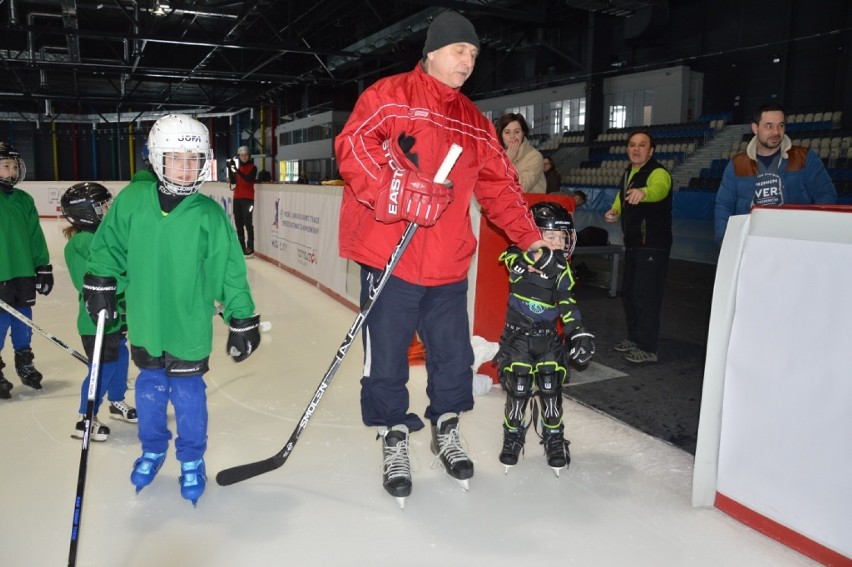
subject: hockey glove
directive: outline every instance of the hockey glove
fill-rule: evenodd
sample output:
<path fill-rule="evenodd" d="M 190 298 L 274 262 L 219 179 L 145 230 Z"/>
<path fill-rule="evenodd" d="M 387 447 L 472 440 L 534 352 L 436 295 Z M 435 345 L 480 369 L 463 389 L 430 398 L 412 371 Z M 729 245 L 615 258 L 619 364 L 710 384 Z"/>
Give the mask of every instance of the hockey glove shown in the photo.
<path fill-rule="evenodd" d="M 35 283 L 36 291 L 41 294 L 47 296 L 52 291 L 54 284 L 54 280 L 52 268 L 51 264 L 47 264 L 36 268 Z"/>
<path fill-rule="evenodd" d="M 578 326 L 571 334 L 570 339 L 570 347 L 569 356 L 571 360 L 581 365 L 588 363 L 594 355 L 595 351 L 594 335 L 583 326 Z"/>
<path fill-rule="evenodd" d="M 384 223 L 391 223 L 405 220 L 423 226 L 433 226 L 453 200 L 453 194 L 450 183 L 444 184 L 434 182 L 415 169 L 413 164 L 404 157 L 398 158 L 391 141 L 386 141 L 384 147 L 389 159 L 387 164 L 379 181 L 379 190 L 375 204 L 375 215 L 377 220 Z"/>
<path fill-rule="evenodd" d="M 510 247 L 501 257 L 507 268 L 511 273 L 518 276 L 522 276 L 527 273 L 530 265 L 524 257 L 523 252 L 519 249 Z"/>
<path fill-rule="evenodd" d="M 564 256 L 561 251 L 555 251 L 549 248 L 542 248 L 537 251 L 541 253 L 540 257 L 530 265 L 544 275 L 548 279 L 557 277 L 566 269 L 567 265 Z M 525 254 L 528 262 L 530 259 L 530 253 Z"/>
<path fill-rule="evenodd" d="M 250 356 L 260 346 L 260 314 L 244 319 L 240 319 L 232 318 L 229 324 L 229 335 L 226 347 L 228 355 L 232 357 L 235 362 L 241 362 Z"/>
<path fill-rule="evenodd" d="M 90 274 L 85 274 L 83 281 L 83 287 L 82 291 L 87 312 L 93 321 L 97 321 L 99 312 L 104 309 L 106 313 L 105 322 L 108 324 L 118 318 L 117 308 L 116 293 L 117 284 L 115 278 L 97 276 Z"/>

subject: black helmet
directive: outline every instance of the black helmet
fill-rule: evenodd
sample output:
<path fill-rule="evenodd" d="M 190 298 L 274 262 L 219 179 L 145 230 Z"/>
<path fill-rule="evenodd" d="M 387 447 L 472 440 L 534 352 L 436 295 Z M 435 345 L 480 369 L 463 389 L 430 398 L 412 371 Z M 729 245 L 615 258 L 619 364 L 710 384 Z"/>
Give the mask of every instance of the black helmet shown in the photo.
<path fill-rule="evenodd" d="M 545 201 L 534 204 L 530 209 L 534 217 L 537 226 L 542 229 L 553 230 L 561 230 L 570 231 L 574 229 L 573 220 L 570 213 L 559 203 Z"/>
<path fill-rule="evenodd" d="M 576 233 L 574 227 L 573 218 L 570 212 L 561 205 L 555 202 L 547 201 L 542 201 L 531 206 L 530 210 L 533 215 L 536 225 L 542 230 L 563 230 L 566 234 L 565 252 L 568 257 L 572 253 L 576 242 Z"/>
<path fill-rule="evenodd" d="M 5 169 L 5 164 L 0 163 L 0 184 L 10 188 L 13 187 L 25 179 L 26 173 L 26 166 L 18 151 L 12 145 L 5 141 L 0 141 L 0 162 L 7 160 L 15 160 L 16 172 L 10 176 Z"/>
<path fill-rule="evenodd" d="M 95 231 L 109 207 L 112 195 L 104 186 L 93 182 L 82 182 L 72 186 L 61 196 L 60 203 L 62 213 L 75 228 L 82 231 Z"/>

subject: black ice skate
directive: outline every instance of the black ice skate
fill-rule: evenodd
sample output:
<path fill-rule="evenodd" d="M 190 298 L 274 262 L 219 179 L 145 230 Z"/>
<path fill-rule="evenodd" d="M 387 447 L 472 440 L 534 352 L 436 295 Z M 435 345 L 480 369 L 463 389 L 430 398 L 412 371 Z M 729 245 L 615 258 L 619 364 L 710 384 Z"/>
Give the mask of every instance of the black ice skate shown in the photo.
<path fill-rule="evenodd" d="M 560 473 L 563 468 L 567 469 L 570 462 L 570 454 L 568 446 L 571 443 L 563 437 L 563 428 L 549 429 L 545 427 L 543 433 L 541 444 L 544 445 L 544 449 L 548 464 L 553 470 L 555 475 L 559 477 Z"/>
<path fill-rule="evenodd" d="M 33 364 L 34 356 L 31 349 L 27 348 L 15 351 L 15 365 L 18 376 L 23 384 L 37 390 L 41 390 L 42 374 L 36 370 Z"/>
<path fill-rule="evenodd" d="M 523 452 L 527 427 L 522 427 L 515 429 L 510 429 L 504 425 L 504 434 L 503 447 L 499 457 L 500 462 L 505 466 L 505 473 L 508 474 L 509 469 L 517 464 L 520 456 Z"/>
<path fill-rule="evenodd" d="M 459 482 L 465 490 L 469 490 L 469 480 L 474 474 L 474 465 L 462 447 L 459 429 L 459 419 L 457 413 L 445 413 L 439 417 L 436 425 L 432 427 L 432 437 L 431 450 L 438 458 L 441 464 L 448 474 Z"/>
<path fill-rule="evenodd" d="M 397 499 L 400 508 L 405 508 L 405 499 L 411 494 L 412 486 L 408 439 L 409 431 L 407 426 L 400 424 L 389 428 L 383 427 L 379 429 L 377 439 L 382 437 L 383 461 L 382 467 L 383 479 L 383 485 L 386 491 Z"/>
<path fill-rule="evenodd" d="M 4 376 L 2 370 L 5 365 L 0 357 L 0 399 L 11 399 L 11 394 L 10 392 L 13 387 L 12 383 L 7 380 Z"/>
<path fill-rule="evenodd" d="M 137 423 L 138 421 L 137 410 L 129 405 L 123 400 L 110 402 L 109 413 L 111 418 L 131 423 Z"/>
<path fill-rule="evenodd" d="M 111 432 L 108 426 L 101 424 L 95 416 L 92 421 L 90 427 L 90 438 L 92 441 L 103 442 L 107 440 Z M 85 423 L 86 417 L 81 414 L 80 419 L 76 424 L 75 429 L 71 432 L 71 437 L 77 439 L 83 439 L 85 430 Z"/>

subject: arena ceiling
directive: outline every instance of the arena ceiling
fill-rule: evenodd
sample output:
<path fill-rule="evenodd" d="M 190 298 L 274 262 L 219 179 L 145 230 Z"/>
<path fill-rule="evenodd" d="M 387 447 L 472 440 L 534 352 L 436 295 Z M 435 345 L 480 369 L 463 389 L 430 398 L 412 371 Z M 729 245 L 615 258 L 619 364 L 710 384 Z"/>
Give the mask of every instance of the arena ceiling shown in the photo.
<path fill-rule="evenodd" d="M 495 53 L 531 48 L 549 50 L 565 68 L 582 68 L 583 62 L 570 53 L 561 52 L 565 43 L 558 38 L 581 30 L 592 12 L 605 17 L 625 17 L 652 4 L 648 2 L 621 0 L 258 0 L 248 2 L 179 0 L 0 0 L 0 60 L 5 78 L 0 88 L 3 119 L 70 119 L 108 114 L 177 111 L 229 114 L 258 104 L 276 104 L 283 113 L 350 95 L 380 77 L 411 68 L 421 49 L 430 17 L 448 7 L 462 12 L 474 22 L 485 48 Z"/>

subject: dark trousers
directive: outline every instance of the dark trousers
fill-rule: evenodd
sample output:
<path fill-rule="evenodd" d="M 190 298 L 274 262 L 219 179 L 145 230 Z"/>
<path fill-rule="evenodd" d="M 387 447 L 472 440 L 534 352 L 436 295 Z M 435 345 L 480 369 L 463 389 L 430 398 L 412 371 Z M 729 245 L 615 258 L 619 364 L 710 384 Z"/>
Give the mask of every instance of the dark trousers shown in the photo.
<path fill-rule="evenodd" d="M 660 324 L 660 313 L 669 259 L 670 249 L 627 248 L 625 252 L 625 264 L 622 289 L 627 328 L 627 338 L 637 344 L 642 351 L 657 353 Z"/>
<path fill-rule="evenodd" d="M 233 206 L 234 219 L 239 242 L 244 251 L 254 250 L 254 232 L 252 216 L 254 201 L 249 199 L 234 199 Z"/>
<path fill-rule="evenodd" d="M 406 424 L 412 432 L 424 428 L 424 422 L 414 413 L 409 413 L 409 394 L 407 388 L 409 377 L 408 347 L 416 330 L 426 349 L 427 391 L 429 402 L 424 415 L 433 425 L 443 413 L 468 411 L 473 408 L 472 380 L 474 360 L 467 313 L 467 280 L 452 284 L 428 287 L 412 284 L 391 276 L 375 303 L 362 330 L 365 355 L 364 373 L 361 382 L 361 400 L 362 418 L 365 425 L 388 426 Z M 371 282 L 380 275 L 381 270 L 361 267 L 361 304 L 365 304 Z"/>

